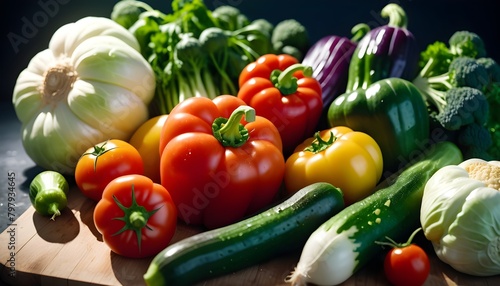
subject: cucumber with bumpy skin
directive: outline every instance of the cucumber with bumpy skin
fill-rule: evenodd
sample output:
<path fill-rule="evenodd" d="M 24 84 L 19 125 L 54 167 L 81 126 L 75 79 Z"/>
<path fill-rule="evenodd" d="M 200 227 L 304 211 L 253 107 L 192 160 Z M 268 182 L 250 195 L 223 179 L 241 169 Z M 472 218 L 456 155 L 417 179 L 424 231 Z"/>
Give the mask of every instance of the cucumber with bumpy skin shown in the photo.
<path fill-rule="evenodd" d="M 304 247 L 296 268 L 287 280 L 293 285 L 305 285 L 309 283 L 317 285 L 338 285 L 345 281 L 383 250 L 377 241 L 385 241 L 387 237 L 397 240 L 401 240 L 418 227 L 421 203 L 425 184 L 436 171 L 447 165 L 456 165 L 462 161 L 462 155 L 459 149 L 453 143 L 444 141 L 436 144 L 423 151 L 424 154 L 398 175 L 395 180 L 390 179 L 388 183 L 378 187 L 372 195 L 345 208 L 322 225 L 311 235 Z"/>
<path fill-rule="evenodd" d="M 146 285 L 191 285 L 196 282 L 236 271 L 294 250 L 300 250 L 311 233 L 327 220 L 344 208 L 343 195 L 339 189 L 330 184 L 321 182 L 310 185 L 302 189 L 283 202 L 261 213 L 236 223 L 189 237 L 171 245 L 158 254 L 152 261 L 144 277 Z"/>

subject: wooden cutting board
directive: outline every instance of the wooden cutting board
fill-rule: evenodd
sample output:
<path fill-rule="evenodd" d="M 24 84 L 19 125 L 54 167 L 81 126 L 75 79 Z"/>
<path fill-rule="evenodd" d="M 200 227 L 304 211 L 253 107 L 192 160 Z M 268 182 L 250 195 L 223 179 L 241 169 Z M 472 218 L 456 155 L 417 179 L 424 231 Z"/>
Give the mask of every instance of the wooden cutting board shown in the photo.
<path fill-rule="evenodd" d="M 149 265 L 151 258 L 143 259 L 129 259 L 116 255 L 109 250 L 94 226 L 92 216 L 95 203 L 82 195 L 77 188 L 73 186 L 68 199 L 68 207 L 54 222 L 40 215 L 31 207 L 0 235 L 0 260 L 2 264 L 0 276 L 2 282 L 12 285 L 135 285 L 145 285 L 142 277 Z M 284 280 L 296 264 L 300 255 L 299 251 L 237 272 L 200 283 L 198 285 L 285 285 Z M 500 285 L 500 276 L 485 278 L 474 277 L 462 274 L 441 262 L 437 258 L 429 247 L 432 269 L 426 285 Z M 383 275 L 381 258 L 378 259 L 341 285 L 388 285 Z M 180 224 L 174 237 L 173 242 L 199 232 L 200 230 Z M 15 277 L 11 276 L 15 270 Z"/>

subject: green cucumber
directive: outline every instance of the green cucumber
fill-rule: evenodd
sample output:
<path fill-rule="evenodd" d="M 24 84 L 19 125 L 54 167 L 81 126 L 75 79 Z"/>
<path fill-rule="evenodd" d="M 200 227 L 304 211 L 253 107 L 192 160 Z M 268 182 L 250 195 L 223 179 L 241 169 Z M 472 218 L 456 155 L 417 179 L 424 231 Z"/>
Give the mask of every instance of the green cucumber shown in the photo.
<path fill-rule="evenodd" d="M 375 242 L 380 241 L 385 241 L 387 237 L 397 240 L 407 239 L 408 234 L 418 228 L 422 197 L 425 184 L 436 171 L 445 166 L 459 164 L 462 160 L 462 153 L 452 142 L 446 142 L 437 143 L 426 150 L 422 150 L 422 155 L 395 177 L 388 179 L 386 183 L 377 187 L 372 195 L 345 208 L 322 225 L 311 235 L 304 247 L 296 269 L 286 280 L 294 285 L 305 285 L 309 283 L 320 285 L 338 285 L 345 281 L 382 251 L 383 247 Z"/>
<path fill-rule="evenodd" d="M 144 277 L 146 285 L 191 285 L 197 282 L 239 270 L 273 258 L 278 255 L 301 249 L 311 233 L 327 220 L 344 208 L 343 196 L 342 192 L 331 184 L 320 182 L 305 187 L 283 202 L 265 211 L 236 223 L 189 237 L 171 245 L 158 254 L 152 261 Z"/>

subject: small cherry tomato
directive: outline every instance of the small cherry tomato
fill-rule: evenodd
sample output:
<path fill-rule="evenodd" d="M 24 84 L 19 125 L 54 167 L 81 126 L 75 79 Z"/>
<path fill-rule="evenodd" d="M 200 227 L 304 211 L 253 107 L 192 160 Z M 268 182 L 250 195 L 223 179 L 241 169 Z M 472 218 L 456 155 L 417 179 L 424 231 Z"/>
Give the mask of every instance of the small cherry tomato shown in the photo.
<path fill-rule="evenodd" d="M 391 245 L 392 249 L 386 254 L 384 262 L 384 270 L 386 277 L 391 284 L 397 286 L 420 286 L 424 284 L 430 272 L 430 262 L 427 254 L 421 247 L 415 244 L 411 243 L 412 238 L 420 229 L 420 228 L 415 231 L 407 242 L 403 244 L 397 244 L 393 241 L 389 239 L 391 243 L 382 243 L 380 244 Z"/>
<path fill-rule="evenodd" d="M 82 155 L 77 163 L 75 170 L 75 181 L 81 192 L 90 199 L 97 201 L 101 199 L 103 191 L 109 182 L 118 177 L 131 174 L 144 174 L 144 166 L 141 155 L 131 144 L 122 140 L 113 139 L 98 144 L 90 148 Z"/>
<path fill-rule="evenodd" d="M 100 200 L 95 207 L 93 215 L 95 226 L 102 235 L 104 241 L 114 253 L 127 257 L 136 258 L 150 257 L 157 254 L 169 244 L 175 232 L 177 223 L 177 210 L 168 191 L 162 185 L 154 183 L 150 178 L 142 175 L 125 175 L 112 180 L 106 187 Z"/>
<path fill-rule="evenodd" d="M 138 150 L 143 160 L 144 166 L 144 175 L 152 179 L 156 183 L 160 183 L 160 160 L 159 145 L 162 128 L 168 116 L 166 113 L 152 118 L 147 121 L 136 130 L 128 142 Z"/>

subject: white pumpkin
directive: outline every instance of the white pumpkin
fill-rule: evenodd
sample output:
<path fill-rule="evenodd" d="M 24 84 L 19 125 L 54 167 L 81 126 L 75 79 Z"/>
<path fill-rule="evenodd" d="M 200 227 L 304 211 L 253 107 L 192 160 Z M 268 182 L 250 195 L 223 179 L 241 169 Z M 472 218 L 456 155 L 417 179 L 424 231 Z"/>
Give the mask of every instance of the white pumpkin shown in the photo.
<path fill-rule="evenodd" d="M 99 17 L 86 17 L 74 22 L 60 27 L 51 38 L 48 49 L 41 51 L 32 58 L 27 67 L 19 74 L 13 93 L 13 103 L 17 116 L 22 123 L 22 142 L 27 154 L 39 166 L 66 174 L 73 174 L 78 159 L 89 147 L 108 139 L 117 139 L 128 140 L 135 130 L 148 119 L 148 106 L 154 96 L 155 86 L 155 75 L 150 65 L 141 55 L 138 42 L 130 32 L 109 18 Z"/>

